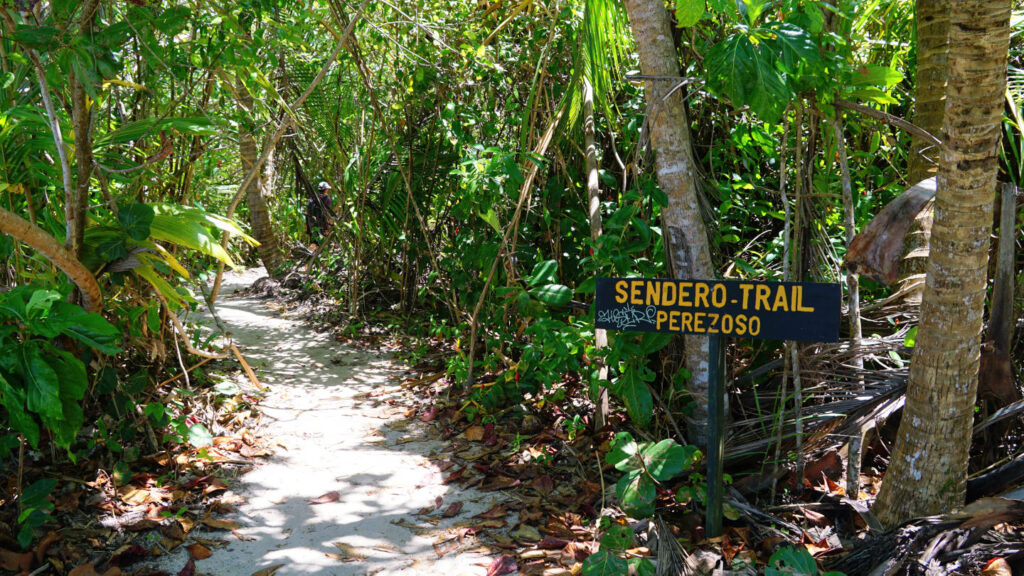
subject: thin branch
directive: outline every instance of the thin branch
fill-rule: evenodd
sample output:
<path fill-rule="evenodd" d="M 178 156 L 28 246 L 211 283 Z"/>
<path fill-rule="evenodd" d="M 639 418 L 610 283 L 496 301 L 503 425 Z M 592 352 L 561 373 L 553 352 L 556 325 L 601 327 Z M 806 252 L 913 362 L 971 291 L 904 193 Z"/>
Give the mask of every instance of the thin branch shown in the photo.
<path fill-rule="evenodd" d="M 936 137 L 924 129 L 910 122 L 896 116 L 853 102 L 842 99 L 836 99 L 834 104 L 837 108 L 841 108 L 857 112 L 883 121 L 889 124 L 902 129 L 907 132 L 923 139 L 932 145 L 937 146 L 941 145 L 941 141 Z"/>

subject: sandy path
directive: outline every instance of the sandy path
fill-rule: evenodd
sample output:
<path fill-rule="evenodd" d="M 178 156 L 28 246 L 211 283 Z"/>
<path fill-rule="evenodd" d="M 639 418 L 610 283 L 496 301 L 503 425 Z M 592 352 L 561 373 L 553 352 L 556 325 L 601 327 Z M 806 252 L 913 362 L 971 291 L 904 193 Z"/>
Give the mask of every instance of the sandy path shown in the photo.
<path fill-rule="evenodd" d="M 441 443 L 420 435 L 427 425 L 403 420 L 402 410 L 386 403 L 388 399 L 404 402 L 396 384 L 403 369 L 389 359 L 387 353 L 346 347 L 329 336 L 283 316 L 258 299 L 227 296 L 219 301 L 216 309 L 248 360 L 256 367 L 267 390 L 261 406 L 266 427 L 262 434 L 283 445 L 272 458 L 259 460 L 254 469 L 231 482 L 232 490 L 246 499 L 236 515 L 228 516 L 246 526 L 239 532 L 253 540 L 243 541 L 223 532 L 195 533 L 204 538 L 225 538 L 229 543 L 207 560 L 197 561 L 197 572 L 223 576 L 248 576 L 261 569 L 283 563 L 277 574 L 365 575 L 376 574 L 483 575 L 491 558 L 467 540 L 458 550 L 439 557 L 433 545 L 452 536 L 451 525 L 489 508 L 496 495 L 449 488 L 442 483 L 443 475 L 426 455 L 441 449 Z M 433 505 L 439 496 L 446 506 L 458 500 L 465 504 L 460 514 L 433 526 L 415 511 Z M 188 555 L 180 548 L 160 561 L 160 567 L 174 574 L 184 565 Z M 259 275 L 252 272 L 228 277 L 225 295 L 252 282 Z M 341 494 L 337 502 L 313 505 L 306 501 L 333 490 Z M 343 562 L 353 552 L 364 560 Z"/>

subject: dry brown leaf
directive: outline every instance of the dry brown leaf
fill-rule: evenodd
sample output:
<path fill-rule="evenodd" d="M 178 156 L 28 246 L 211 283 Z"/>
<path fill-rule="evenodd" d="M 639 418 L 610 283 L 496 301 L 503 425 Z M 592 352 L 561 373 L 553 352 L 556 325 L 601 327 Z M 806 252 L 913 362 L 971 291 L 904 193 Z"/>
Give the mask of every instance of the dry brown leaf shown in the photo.
<path fill-rule="evenodd" d="M 185 546 L 193 560 L 203 560 L 212 556 L 212 551 L 208 547 L 198 543 L 196 543 Z"/>
<path fill-rule="evenodd" d="M 102 575 L 95 570 L 95 567 L 91 562 L 77 567 L 71 570 L 68 574 L 68 576 L 121 576 L 122 573 L 119 567 L 112 567 L 102 574 Z"/>
<path fill-rule="evenodd" d="M 0 568 L 7 570 L 19 572 L 20 571 L 30 571 L 33 565 L 34 555 L 30 552 L 17 552 L 4 549 L 0 549 Z"/>
<path fill-rule="evenodd" d="M 340 498 L 339 492 L 335 491 L 330 491 L 315 498 L 306 499 L 309 504 L 322 504 L 334 502 L 338 501 Z"/>
<path fill-rule="evenodd" d="M 465 435 L 467 440 L 475 442 L 483 439 L 485 434 L 485 429 L 481 426 L 471 426 L 465 431 Z"/>
<path fill-rule="evenodd" d="M 205 517 L 201 522 L 209 528 L 225 530 L 236 530 L 242 527 L 240 523 L 232 520 L 222 519 L 217 519 L 209 517 Z"/>
<path fill-rule="evenodd" d="M 343 562 L 360 562 L 366 560 L 366 554 L 356 547 L 340 542 L 332 544 L 337 548 L 344 557 Z"/>
<path fill-rule="evenodd" d="M 251 576 L 272 576 L 281 568 L 286 564 L 277 564 L 254 572 Z"/>
<path fill-rule="evenodd" d="M 442 513 L 442 517 L 446 518 L 450 518 L 456 516 L 461 510 L 463 506 L 463 502 L 452 502 Z"/>

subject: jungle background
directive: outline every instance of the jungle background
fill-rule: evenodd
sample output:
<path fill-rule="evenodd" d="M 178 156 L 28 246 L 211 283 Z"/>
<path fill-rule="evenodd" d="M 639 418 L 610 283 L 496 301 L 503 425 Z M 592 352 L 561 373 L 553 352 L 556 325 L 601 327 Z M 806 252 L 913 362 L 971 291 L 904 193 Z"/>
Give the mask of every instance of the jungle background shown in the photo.
<path fill-rule="evenodd" d="M 271 291 L 307 305 L 310 321 L 345 338 L 395 341 L 410 365 L 426 366 L 447 399 L 423 414 L 463 431 L 484 427 L 518 449 L 541 424 L 554 433 L 536 441 L 533 459 L 543 465 L 569 458 L 559 443 L 602 458 L 619 507 L 630 518 L 672 523 L 680 546 L 722 549 L 732 569 L 818 571 L 810 556 L 837 548 L 827 534 L 778 530 L 808 491 L 847 515 L 832 530 L 846 538 L 876 521 L 865 508 L 882 487 L 923 475 L 913 464 L 887 477 L 905 395 L 914 402 L 912 362 L 956 357 L 957 373 L 918 384 L 934 415 L 948 407 L 963 416 L 939 435 L 964 462 L 921 464 L 936 486 L 905 485 L 922 497 L 889 496 L 872 533 L 1014 488 L 1021 481 L 1020 364 L 1015 331 L 1021 305 L 1017 186 L 1024 171 L 1024 73 L 1021 14 L 1005 3 L 886 0 L 679 1 L 668 5 L 616 0 L 194 1 L 12 0 L 3 3 L 0 48 L 0 277 L 0 548 L 33 553 L 64 511 L 58 480 L 79 465 L 122 483 L 176 455 L 196 456 L 212 443 L 213 417 L 196 410 L 207 370 L 247 362 L 191 329 L 190 312 L 217 301 L 224 267 L 266 266 Z M 773 529 L 776 546 L 738 555 L 737 537 L 752 548 L 766 536 L 703 537 L 706 350 L 694 337 L 594 332 L 592 302 L 596 276 L 689 277 L 843 283 L 842 341 L 829 345 L 731 339 L 728 351 L 730 426 L 725 456 L 730 482 L 729 522 Z M 946 283 L 973 289 L 951 332 L 920 319 L 928 263 L 931 195 L 938 197 L 934 229 L 959 204 L 980 233 L 938 243 L 975 267 Z M 576 566 L 586 574 L 654 573 L 623 526 L 587 504 L 580 513 L 604 535 Z M 303 213 L 321 181 L 329 183 L 335 218 L 321 245 L 310 244 Z M 1005 538 L 985 543 L 1012 547 L 1008 556 L 1020 570 L 1021 545 Z M 956 177 L 979 166 L 987 172 L 972 189 Z M 559 481 L 594 484 L 593 474 L 569 470 Z M 943 189 L 974 191 L 942 200 Z M 999 534 L 1008 524 L 980 522 Z M 825 523 L 815 511 L 800 522 Z M 1017 509 L 998 517 L 1019 523 Z"/>

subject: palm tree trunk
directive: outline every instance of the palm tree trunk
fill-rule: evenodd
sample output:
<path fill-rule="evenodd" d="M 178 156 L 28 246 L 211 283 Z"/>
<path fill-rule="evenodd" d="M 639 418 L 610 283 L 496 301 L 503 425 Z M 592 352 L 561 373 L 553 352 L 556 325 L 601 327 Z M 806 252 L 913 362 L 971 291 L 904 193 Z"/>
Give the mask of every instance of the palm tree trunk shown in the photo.
<path fill-rule="evenodd" d="M 918 40 L 917 45 L 916 84 L 914 99 L 914 123 L 931 134 L 939 134 L 942 127 L 945 104 L 945 90 L 947 79 L 947 60 L 950 0 L 916 0 L 915 5 L 915 16 Z M 911 151 L 909 161 L 909 183 L 913 185 L 936 174 L 939 149 L 919 135 L 912 135 Z"/>
<path fill-rule="evenodd" d="M 675 84 L 672 80 L 647 79 L 645 85 L 652 144 L 656 152 L 656 167 L 658 183 L 668 198 L 668 204 L 662 211 L 662 225 L 665 236 L 666 257 L 672 276 L 679 279 L 694 278 L 711 279 L 714 275 L 705 226 L 699 211 L 698 188 L 687 116 L 682 96 L 678 90 L 668 94 Z M 674 45 L 668 14 L 663 3 L 643 0 L 626 0 L 626 8 L 640 57 L 641 71 L 649 78 L 675 78 L 679 76 L 678 56 Z M 699 446 L 706 445 L 709 353 L 707 336 L 686 336 L 685 341 L 685 362 L 691 376 L 688 382 L 688 390 L 697 403 L 687 422 L 689 441 Z"/>
<path fill-rule="evenodd" d="M 923 298 L 918 336 L 911 367 L 906 402 L 890 466 L 875 506 L 875 514 L 887 527 L 916 516 L 938 513 L 964 503 L 972 418 L 977 386 L 993 203 L 995 191 L 1009 43 L 1010 2 L 1003 0 L 961 0 L 951 3 L 949 45 L 949 70 L 942 151 L 926 286 Z"/>
<path fill-rule="evenodd" d="M 273 276 L 282 266 L 284 262 L 272 225 L 264 196 L 264 178 L 257 177 L 249 180 L 245 192 L 252 235 L 260 244 L 257 249 L 261 260 L 268 273 Z M 239 132 L 239 145 L 243 171 L 247 173 L 253 170 L 259 157 L 256 141 L 251 130 L 240 123 Z M 237 87 L 237 96 L 239 105 L 245 115 L 252 116 L 253 100 L 246 87 L 239 81 Z"/>

